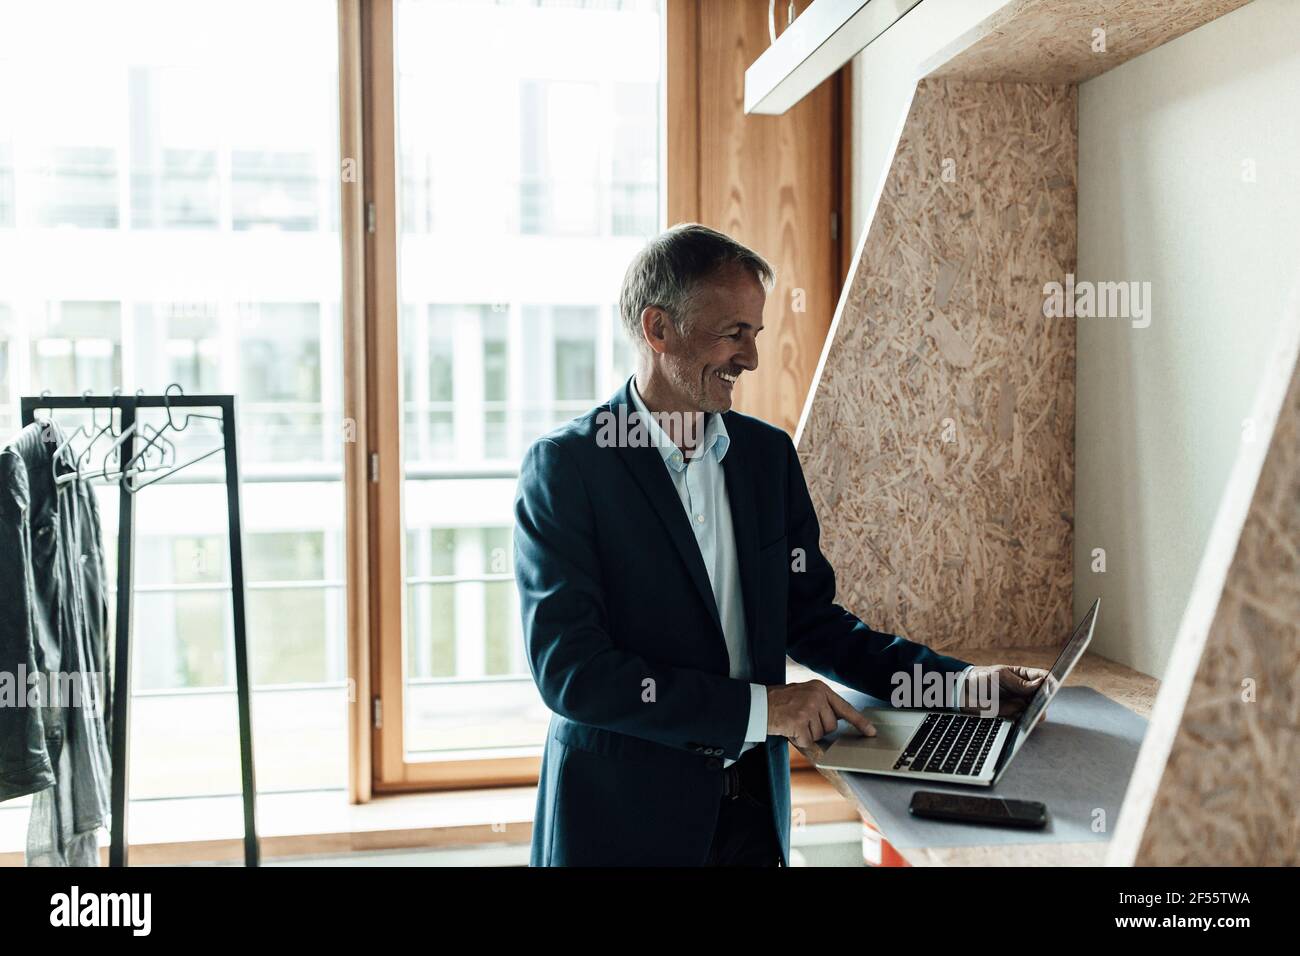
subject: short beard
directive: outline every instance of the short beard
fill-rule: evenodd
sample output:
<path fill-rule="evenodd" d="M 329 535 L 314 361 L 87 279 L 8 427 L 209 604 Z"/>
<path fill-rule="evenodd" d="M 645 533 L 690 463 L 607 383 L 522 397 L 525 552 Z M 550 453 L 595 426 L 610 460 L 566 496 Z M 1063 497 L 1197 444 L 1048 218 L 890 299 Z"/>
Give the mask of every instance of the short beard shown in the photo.
<path fill-rule="evenodd" d="M 728 410 L 728 406 L 720 405 L 709 397 L 706 383 L 700 379 L 691 375 L 693 371 L 670 360 L 665 365 L 669 380 L 677 391 L 688 401 L 693 409 L 711 413 L 721 413 Z"/>

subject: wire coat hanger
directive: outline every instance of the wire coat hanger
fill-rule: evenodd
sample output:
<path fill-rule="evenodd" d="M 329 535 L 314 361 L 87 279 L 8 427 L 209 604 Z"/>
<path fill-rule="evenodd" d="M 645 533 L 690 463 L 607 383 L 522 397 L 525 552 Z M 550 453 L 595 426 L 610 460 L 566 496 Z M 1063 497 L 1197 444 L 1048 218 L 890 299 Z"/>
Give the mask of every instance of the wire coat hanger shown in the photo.
<path fill-rule="evenodd" d="M 167 422 L 159 429 L 150 428 L 153 433 L 143 446 L 122 469 L 124 475 L 128 472 L 142 473 L 145 469 L 136 469 L 135 464 L 161 441 L 172 448 L 172 468 L 164 474 L 138 485 L 133 482 L 128 482 L 127 487 L 132 493 L 169 475 L 207 458 L 224 449 L 222 445 L 194 458 L 180 464 L 176 463 L 175 444 L 165 437 L 168 430 L 178 433 L 187 430 L 193 417 L 221 422 L 222 417 L 198 413 L 186 413 L 183 425 L 177 425 L 172 415 L 172 407 L 170 403 L 172 388 L 176 389 L 178 396 L 183 397 L 183 391 L 179 383 L 172 383 L 164 390 L 163 401 L 167 416 Z M 164 453 L 160 467 L 166 467 L 166 457 Z"/>
<path fill-rule="evenodd" d="M 77 474 L 80 476 L 83 462 L 89 462 L 91 458 L 91 452 L 95 444 L 103 435 L 112 433 L 113 425 L 113 409 L 109 407 L 107 424 L 101 428 L 98 425 L 96 405 L 91 407 L 92 422 L 91 427 L 94 434 L 81 453 L 77 456 L 76 463 Z M 83 395 L 84 400 L 92 394 L 89 389 Z"/>
<path fill-rule="evenodd" d="M 96 412 L 92 407 L 92 427 L 90 432 L 81 424 L 55 449 L 54 456 L 56 461 L 78 435 L 90 437 L 88 445 L 74 460 L 75 470 L 56 477 L 56 484 L 60 485 L 83 478 L 82 467 L 95 443 L 107 433 L 115 436 L 104 457 L 100 471 L 85 476 L 86 480 L 99 479 L 106 482 L 115 481 L 132 494 L 177 472 L 224 450 L 224 443 L 187 461 L 178 463 L 177 446 L 167 436 L 168 431 L 179 433 L 188 429 L 193 418 L 223 422 L 223 417 L 194 412 L 186 413 L 183 424 L 176 424 L 170 400 L 173 388 L 183 398 L 183 391 L 179 383 L 171 383 L 163 393 L 163 404 L 167 414 L 167 421 L 159 429 L 147 423 L 134 422 L 119 433 L 113 431 L 113 408 L 109 408 L 108 424 L 100 428 Z M 146 429 L 149 435 L 139 450 L 133 449 L 131 459 L 121 462 L 121 450 L 128 438 L 144 436 Z M 150 464 L 148 458 L 151 451 L 159 456 L 156 464 Z M 138 476 L 157 473 L 144 482 L 137 481 Z M 88 389 L 82 397 L 87 400 L 92 393 Z M 143 397 L 144 389 L 137 389 L 137 397 Z M 110 471 L 110 464 L 119 463 L 115 470 Z M 120 396 L 120 389 L 114 389 L 114 397 Z"/>

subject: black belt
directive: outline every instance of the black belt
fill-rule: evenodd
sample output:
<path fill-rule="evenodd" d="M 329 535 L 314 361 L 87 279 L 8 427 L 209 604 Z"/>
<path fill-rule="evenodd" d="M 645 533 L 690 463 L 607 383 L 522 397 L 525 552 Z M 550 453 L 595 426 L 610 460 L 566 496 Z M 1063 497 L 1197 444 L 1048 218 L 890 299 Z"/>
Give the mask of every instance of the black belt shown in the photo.
<path fill-rule="evenodd" d="M 723 769 L 724 796 L 733 800 L 738 798 L 743 791 L 747 792 L 766 803 L 767 799 L 761 795 L 766 791 L 766 781 L 760 778 L 767 776 L 758 772 L 766 766 L 761 750 L 765 745 L 759 744 L 742 754 L 736 762 Z"/>

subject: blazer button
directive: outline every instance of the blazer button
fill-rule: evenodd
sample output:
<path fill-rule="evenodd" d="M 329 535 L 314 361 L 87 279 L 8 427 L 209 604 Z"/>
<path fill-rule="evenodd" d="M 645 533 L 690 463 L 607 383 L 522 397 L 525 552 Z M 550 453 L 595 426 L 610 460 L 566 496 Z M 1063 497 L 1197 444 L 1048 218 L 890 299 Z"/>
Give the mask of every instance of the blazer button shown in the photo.
<path fill-rule="evenodd" d="M 710 757 L 706 762 L 706 767 L 714 770 L 722 768 L 722 760 L 716 757 Z"/>

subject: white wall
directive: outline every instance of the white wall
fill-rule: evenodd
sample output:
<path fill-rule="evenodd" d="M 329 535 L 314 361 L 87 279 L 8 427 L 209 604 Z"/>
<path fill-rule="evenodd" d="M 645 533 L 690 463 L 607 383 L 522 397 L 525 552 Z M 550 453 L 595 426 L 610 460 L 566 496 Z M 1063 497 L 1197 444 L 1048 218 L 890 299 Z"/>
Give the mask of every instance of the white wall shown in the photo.
<path fill-rule="evenodd" d="M 1093 649 L 1150 675 L 1162 675 L 1254 393 L 1256 379 L 1281 317 L 1285 298 L 1300 276 L 1300 1 L 1259 0 L 1080 86 L 1079 279 L 1151 281 L 1151 323 L 1144 329 L 1116 319 L 1078 319 L 1076 459 L 1075 617 L 1098 595 L 1104 599 Z M 1090 571 L 1093 548 L 1106 549 L 1106 574 Z M 1243 182 L 1244 160 L 1254 161 L 1256 182 Z"/>
<path fill-rule="evenodd" d="M 892 158 L 895 142 L 911 98 L 919 65 L 998 9 L 1008 0 L 924 0 L 853 60 L 852 101 L 853 105 L 852 160 L 854 168 L 852 191 L 852 234 L 855 251 L 881 177 Z"/>

